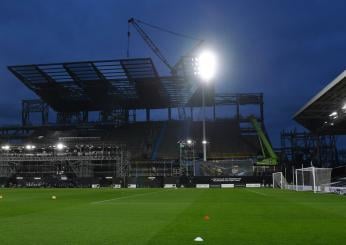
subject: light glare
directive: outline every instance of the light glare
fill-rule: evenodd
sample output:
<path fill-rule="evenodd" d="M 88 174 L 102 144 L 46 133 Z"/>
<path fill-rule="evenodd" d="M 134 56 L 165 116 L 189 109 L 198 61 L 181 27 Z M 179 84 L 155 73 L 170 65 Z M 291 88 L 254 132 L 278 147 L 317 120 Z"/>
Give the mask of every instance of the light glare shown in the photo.
<path fill-rule="evenodd" d="M 335 111 L 333 112 L 328 116 L 333 117 L 337 117 L 338 113 Z"/>
<path fill-rule="evenodd" d="M 204 82 L 208 82 L 215 76 L 216 70 L 216 57 L 214 53 L 210 51 L 203 51 L 200 55 L 197 60 L 198 64 L 198 73 L 200 77 Z"/>
<path fill-rule="evenodd" d="M 28 144 L 28 145 L 25 146 L 25 149 L 30 150 L 37 148 L 36 147 L 36 146 Z"/>
<path fill-rule="evenodd" d="M 10 150 L 10 146 L 8 145 L 4 145 L 0 147 L 2 148 L 0 149 L 5 150 Z"/>
<path fill-rule="evenodd" d="M 66 146 L 64 144 L 60 143 L 59 142 L 56 146 L 57 149 L 60 150 L 64 149 Z"/>

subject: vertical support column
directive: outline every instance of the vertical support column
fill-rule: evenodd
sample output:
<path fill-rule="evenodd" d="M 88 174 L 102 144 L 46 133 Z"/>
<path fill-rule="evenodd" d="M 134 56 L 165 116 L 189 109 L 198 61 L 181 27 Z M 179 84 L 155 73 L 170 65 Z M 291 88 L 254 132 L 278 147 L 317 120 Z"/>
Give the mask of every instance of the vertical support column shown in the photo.
<path fill-rule="evenodd" d="M 82 114 L 82 121 L 85 123 L 89 122 L 88 121 L 88 111 L 83 111 Z"/>
<path fill-rule="evenodd" d="M 171 120 L 172 119 L 171 114 L 171 107 L 168 107 L 168 120 Z"/>
<path fill-rule="evenodd" d="M 240 110 L 238 101 L 237 99 L 236 110 L 236 117 L 239 124 L 240 121 Z"/>
<path fill-rule="evenodd" d="M 129 119 L 130 116 L 129 109 L 125 109 L 124 114 L 125 119 L 124 117 L 125 124 L 128 124 L 130 120 Z"/>
<path fill-rule="evenodd" d="M 131 109 L 133 110 L 129 110 L 129 122 L 136 122 L 136 116 L 137 110 L 135 109 Z"/>
<path fill-rule="evenodd" d="M 216 107 L 214 102 L 213 107 L 213 119 L 215 122 L 216 118 Z"/>
<path fill-rule="evenodd" d="M 23 99 L 22 104 L 22 125 L 25 126 L 29 121 L 29 115 L 27 107 L 25 102 Z"/>
<path fill-rule="evenodd" d="M 46 103 L 42 102 L 42 115 L 41 113 L 42 120 L 42 124 L 44 125 L 48 123 L 49 115 L 49 107 Z"/>
<path fill-rule="evenodd" d="M 193 120 L 193 107 L 190 107 L 190 116 L 192 122 Z"/>
<path fill-rule="evenodd" d="M 146 121 L 150 121 L 150 109 L 147 108 L 146 111 Z"/>
<path fill-rule="evenodd" d="M 261 97 L 260 105 L 260 116 L 261 122 L 264 122 L 264 105 L 263 98 L 263 94 L 262 93 L 260 99 Z"/>

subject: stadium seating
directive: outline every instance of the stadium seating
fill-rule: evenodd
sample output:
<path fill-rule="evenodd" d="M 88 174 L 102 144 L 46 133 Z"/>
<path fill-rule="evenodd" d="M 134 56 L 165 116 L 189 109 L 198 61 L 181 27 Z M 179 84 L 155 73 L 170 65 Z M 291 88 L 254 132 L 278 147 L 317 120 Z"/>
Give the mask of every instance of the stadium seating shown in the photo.
<path fill-rule="evenodd" d="M 89 130 L 85 131 L 76 129 L 72 130 L 54 131 L 43 130 L 37 131 L 32 135 L 32 142 L 38 142 L 55 144 L 60 138 L 69 137 L 97 137 L 104 142 L 111 142 L 125 145 L 130 153 L 130 158 L 138 160 L 179 159 L 179 147 L 178 142 L 182 140 L 191 139 L 195 141 L 195 156 L 202 157 L 202 122 L 189 120 L 183 121 L 178 121 L 172 120 L 170 121 L 158 121 L 130 123 L 119 127 L 100 130 Z M 249 157 L 254 157 L 261 153 L 261 148 L 258 139 L 256 135 L 243 135 L 237 121 L 235 120 L 225 119 L 225 120 L 206 121 L 206 127 L 208 146 L 208 159 L 223 159 Z"/>

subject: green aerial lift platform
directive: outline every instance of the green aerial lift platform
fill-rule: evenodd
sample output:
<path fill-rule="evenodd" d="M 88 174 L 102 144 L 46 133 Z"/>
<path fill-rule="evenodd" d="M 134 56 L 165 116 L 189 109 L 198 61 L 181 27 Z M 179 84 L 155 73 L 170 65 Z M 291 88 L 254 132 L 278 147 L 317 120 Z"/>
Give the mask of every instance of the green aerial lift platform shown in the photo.
<path fill-rule="evenodd" d="M 260 165 L 277 165 L 278 163 L 278 158 L 272 147 L 261 126 L 261 123 L 257 121 L 258 120 L 254 117 L 250 117 L 250 120 L 258 135 L 260 142 L 262 150 L 262 153 L 264 158 L 261 160 L 257 161 L 257 164 Z"/>

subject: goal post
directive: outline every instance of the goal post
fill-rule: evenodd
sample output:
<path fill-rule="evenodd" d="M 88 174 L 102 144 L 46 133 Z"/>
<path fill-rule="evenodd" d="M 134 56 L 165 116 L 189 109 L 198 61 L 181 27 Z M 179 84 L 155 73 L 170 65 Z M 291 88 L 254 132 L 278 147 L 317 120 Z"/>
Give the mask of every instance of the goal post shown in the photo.
<path fill-rule="evenodd" d="M 296 174 L 295 172 L 296 180 L 296 190 L 299 191 L 309 191 L 318 192 L 322 191 L 323 187 L 331 182 L 331 173 L 332 169 L 330 168 L 324 168 L 308 167 L 306 168 L 296 169 Z"/>
<path fill-rule="evenodd" d="M 287 181 L 282 172 L 276 172 L 272 174 L 273 184 L 273 188 L 275 188 L 286 189 L 288 185 Z"/>

